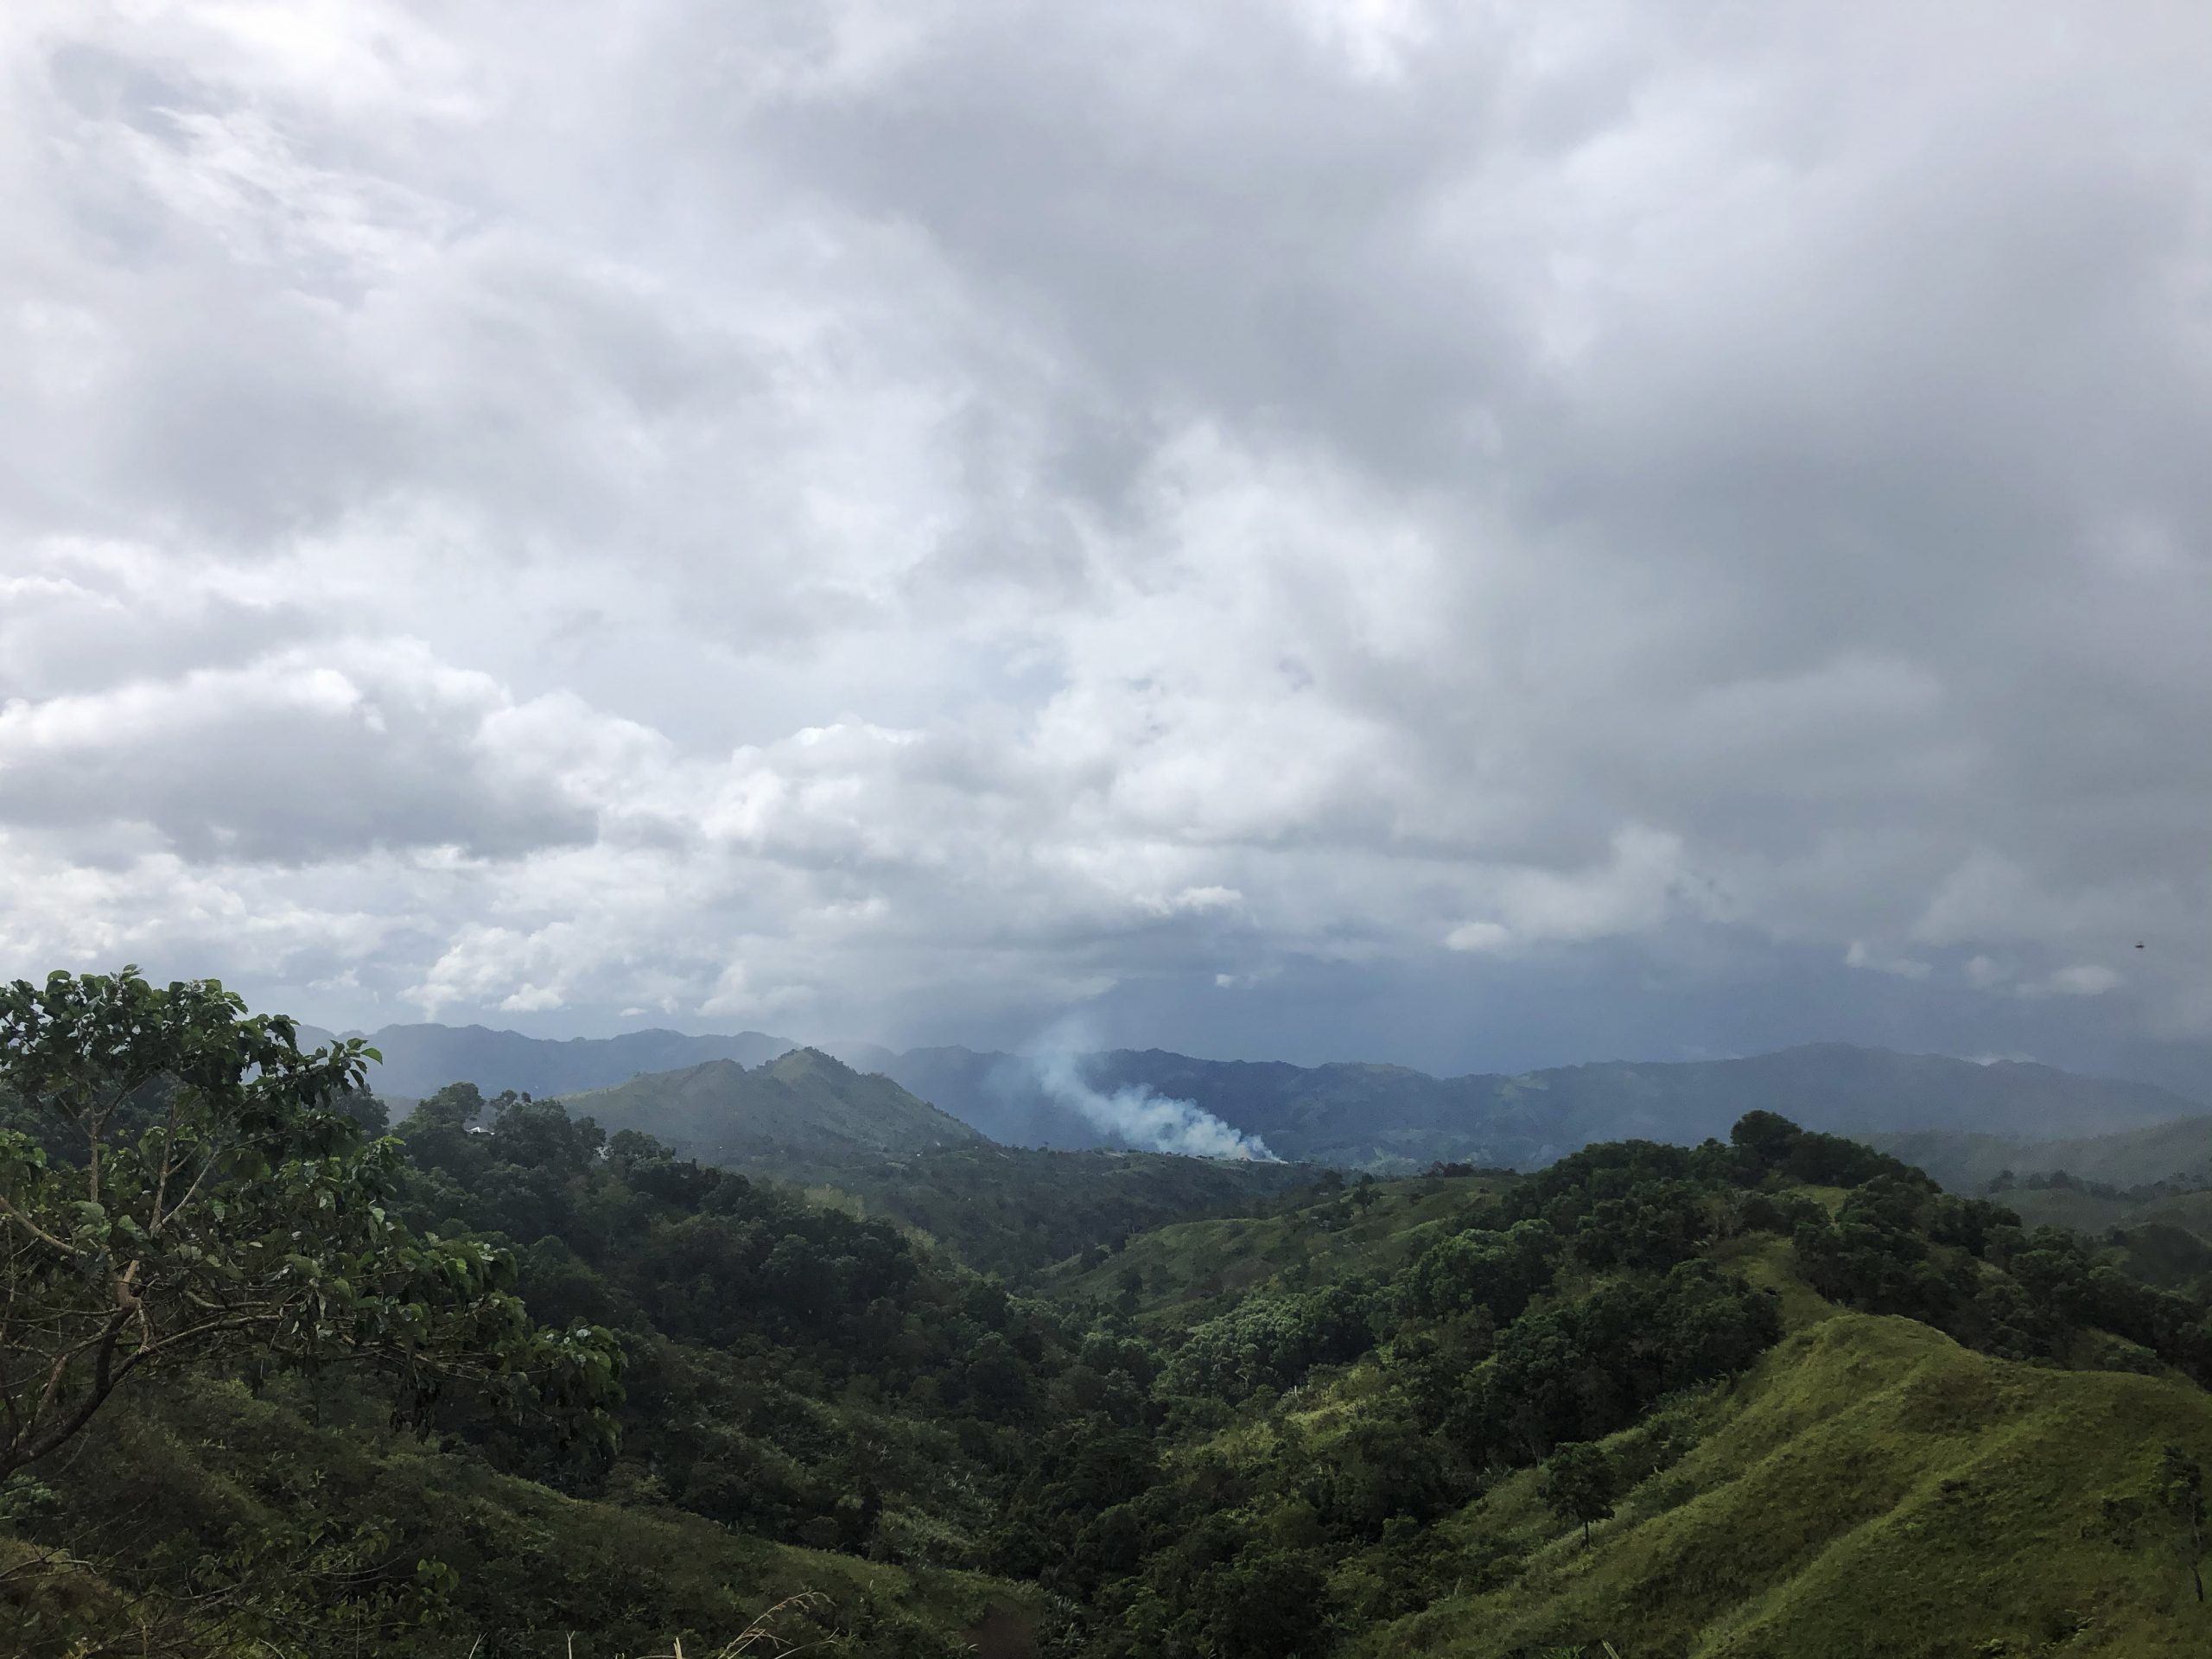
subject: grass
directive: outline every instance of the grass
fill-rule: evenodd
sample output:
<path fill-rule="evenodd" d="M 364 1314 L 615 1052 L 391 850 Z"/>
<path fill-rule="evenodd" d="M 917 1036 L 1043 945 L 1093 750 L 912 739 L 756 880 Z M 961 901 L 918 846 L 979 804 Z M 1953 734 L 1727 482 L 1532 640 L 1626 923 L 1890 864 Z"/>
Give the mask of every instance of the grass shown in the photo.
<path fill-rule="evenodd" d="M 1517 1475 L 1446 1526 L 1465 1549 L 1504 1535 L 1527 1551 L 1520 1572 L 1492 1591 L 1448 1599 L 1370 1634 L 1355 1650 L 1373 1659 L 1418 1654 L 1491 1659 L 1611 1640 L 1627 1659 L 1927 1659 L 2063 1651 L 2152 1658 L 2212 1653 L 2212 1612 L 2197 1604 L 2179 1553 L 2125 1542 L 2104 1516 L 2104 1497 L 2143 1490 L 2161 1446 L 2176 1441 L 2212 1459 L 2212 1398 L 2169 1378 L 2050 1370 L 1984 1357 L 1912 1321 L 1839 1313 L 1801 1324 L 1731 1396 L 1720 1398 L 1700 1444 L 1624 1500 L 1587 1548 L 1536 1504 L 1533 1473 Z"/>

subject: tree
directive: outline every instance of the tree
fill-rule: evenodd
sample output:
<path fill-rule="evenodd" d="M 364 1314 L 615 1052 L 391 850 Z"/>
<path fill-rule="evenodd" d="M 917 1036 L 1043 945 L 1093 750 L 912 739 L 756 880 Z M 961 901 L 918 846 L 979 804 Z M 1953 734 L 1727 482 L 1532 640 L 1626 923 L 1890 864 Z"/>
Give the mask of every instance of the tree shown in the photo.
<path fill-rule="evenodd" d="M 536 1327 L 512 1293 L 512 1258 L 481 1242 L 413 1236 L 386 1212 L 402 1166 L 397 1141 L 366 1141 L 346 1109 L 375 1053 L 357 1039 L 302 1052 L 289 1018 L 246 1015 L 243 1001 L 213 980 L 153 986 L 130 966 L 113 976 L 52 974 L 41 986 L 19 980 L 0 989 L 0 1091 L 13 1096 L 12 1128 L 0 1130 L 0 1479 L 53 1453 L 81 1433 L 130 1378 L 226 1359 L 253 1370 L 370 1362 L 397 1378 L 404 1408 L 417 1414 L 456 1386 L 514 1412 L 533 1402 L 551 1410 L 567 1429 L 605 1430 L 621 1353 L 608 1332 L 587 1326 L 559 1333 Z"/>
<path fill-rule="evenodd" d="M 2155 1492 L 2158 1503 L 2173 1522 L 2177 1541 L 2191 1572 L 2197 1601 L 2203 1603 L 2206 1598 L 2201 1567 L 2205 1551 L 2206 1509 L 2203 1471 L 2201 1464 L 2179 1446 L 2169 1445 L 2164 1448 L 2156 1476 Z"/>
<path fill-rule="evenodd" d="M 1117 1276 L 1118 1294 L 1116 1305 L 1124 1315 L 1134 1315 L 1141 1306 L 1145 1286 L 1141 1269 L 1133 1265 L 1123 1268 Z"/>
<path fill-rule="evenodd" d="M 1276 1554 L 1255 1546 L 1242 1551 L 1235 1560 L 1207 1569 L 1192 1588 L 1193 1612 L 1212 1652 L 1221 1659 L 1293 1659 L 1315 1651 L 1325 1630 L 1327 1584 L 1308 1557 L 1300 1554 Z"/>
<path fill-rule="evenodd" d="M 1540 1490 L 1546 1503 L 1564 1520 L 1581 1524 L 1586 1547 L 1590 1543 L 1591 1526 L 1596 1520 L 1611 1517 L 1618 1477 L 1608 1455 L 1595 1443 L 1578 1442 L 1556 1446 L 1543 1467 Z"/>
<path fill-rule="evenodd" d="M 1426 1317 L 1449 1317 L 1478 1307 L 1486 1307 L 1499 1325 L 1510 1324 L 1552 1280 L 1558 1242 L 1554 1230 L 1541 1220 L 1525 1220 L 1503 1233 L 1479 1229 L 1460 1233 L 1430 1247 L 1415 1262 L 1406 1281 L 1412 1308 Z"/>

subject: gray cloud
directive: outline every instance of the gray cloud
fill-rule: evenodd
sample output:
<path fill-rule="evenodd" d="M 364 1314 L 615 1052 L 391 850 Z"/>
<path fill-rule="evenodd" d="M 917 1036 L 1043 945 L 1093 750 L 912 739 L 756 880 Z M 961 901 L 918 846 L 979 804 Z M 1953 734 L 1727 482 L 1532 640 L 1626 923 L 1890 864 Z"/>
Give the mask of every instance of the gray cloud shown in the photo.
<path fill-rule="evenodd" d="M 1891 1033 L 1899 995 L 1934 1011 L 1916 1040 L 2010 1052 L 2019 1014 L 2107 1060 L 2212 1040 L 2212 747 L 2204 276 L 2207 26 L 2171 9 L 2120 7 L 2080 39 L 1961 6 L 1857 8 L 1810 19 L 1686 5 L 1464 10 L 1418 4 L 635 6 L 617 16 L 353 0 L 302 33 L 249 7 L 119 18 L 57 3 L 11 14 L 0 153 L 0 327 L 23 372 L 0 397 L 0 950 L 25 968 L 116 957 L 235 976 L 330 1024 L 430 1014 L 596 1027 L 623 1018 L 1005 1037 L 1077 1004 L 1171 1027 L 1170 987 L 1230 1042 L 1503 1063 L 1481 1034 L 1427 1046 L 1379 999 L 1550 997 L 1554 1059 L 1656 1040 L 1624 995 L 1665 1005 L 1679 1046 Z"/>

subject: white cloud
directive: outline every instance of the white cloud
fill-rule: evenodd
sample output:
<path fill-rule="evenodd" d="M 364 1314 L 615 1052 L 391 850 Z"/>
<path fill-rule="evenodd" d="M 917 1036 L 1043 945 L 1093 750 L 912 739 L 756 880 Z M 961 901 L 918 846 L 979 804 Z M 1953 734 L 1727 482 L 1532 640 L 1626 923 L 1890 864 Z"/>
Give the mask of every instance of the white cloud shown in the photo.
<path fill-rule="evenodd" d="M 1872 946 L 1863 941 L 1853 940 L 1847 948 L 1845 959 L 1848 966 L 1886 974 L 1910 980 L 1927 979 L 1932 972 L 1931 963 Z"/>
<path fill-rule="evenodd" d="M 2022 988 L 2022 994 L 2093 997 L 2101 996 L 2118 988 L 2125 982 L 2119 972 L 2103 964 L 2082 963 L 2067 966 L 2056 970 L 2037 985 Z"/>
<path fill-rule="evenodd" d="M 1481 953 L 1501 953 L 1510 949 L 1515 941 L 1512 931 L 1503 924 L 1484 919 L 1461 924 L 1446 934 L 1445 943 L 1450 950 Z"/>
<path fill-rule="evenodd" d="M 2090 50 L 1949 5 L 1705 23 L 1595 3 L 1473 11 L 1409 3 L 635 9 L 615 15 L 321 4 L 9 9 L 0 150 L 0 334 L 25 367 L 0 393 L 0 824 L 10 870 L 0 943 L 22 969 L 140 955 L 302 995 L 329 1020 L 386 1014 L 817 1018 L 839 1028 L 1076 999 L 1159 977 L 1270 997 L 1305 963 L 1554 976 L 1569 994 L 1629 963 L 1818 958 L 1835 987 L 1961 996 L 2174 1037 L 2212 1032 L 2212 767 L 2197 728 L 2212 694 L 2212 500 L 2195 483 L 2212 424 L 2212 364 L 2192 296 L 2209 257 L 2202 32 L 2145 11 L 2107 18 Z"/>

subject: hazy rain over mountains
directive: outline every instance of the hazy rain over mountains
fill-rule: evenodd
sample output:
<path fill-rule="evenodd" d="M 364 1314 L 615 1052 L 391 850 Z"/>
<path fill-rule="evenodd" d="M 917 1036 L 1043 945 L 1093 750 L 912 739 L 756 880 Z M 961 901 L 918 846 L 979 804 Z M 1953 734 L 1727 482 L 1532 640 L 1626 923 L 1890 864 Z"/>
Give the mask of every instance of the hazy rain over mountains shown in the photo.
<path fill-rule="evenodd" d="M 1223 5 L 323 6 L 305 32 L 291 3 L 117 8 L 22 0 L 0 16 L 0 198 L 12 230 L 0 274 L 0 950 L 10 973 L 139 962 L 154 976 L 208 972 L 329 1027 L 471 1020 L 561 1037 L 653 1026 L 1020 1049 L 1073 1010 L 1101 1046 L 1500 1071 L 1612 1056 L 1690 1058 L 1824 1038 L 2120 1071 L 2212 1096 L 2212 107 L 2202 96 L 2212 13 L 2130 4 L 1991 29 L 1980 6 L 1465 8 L 1388 0 Z"/>

